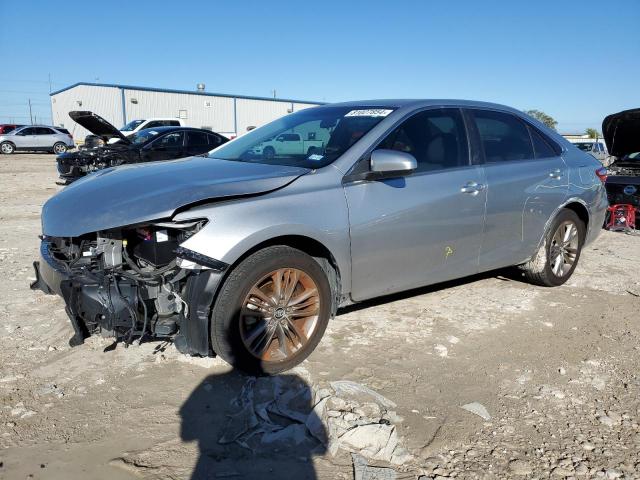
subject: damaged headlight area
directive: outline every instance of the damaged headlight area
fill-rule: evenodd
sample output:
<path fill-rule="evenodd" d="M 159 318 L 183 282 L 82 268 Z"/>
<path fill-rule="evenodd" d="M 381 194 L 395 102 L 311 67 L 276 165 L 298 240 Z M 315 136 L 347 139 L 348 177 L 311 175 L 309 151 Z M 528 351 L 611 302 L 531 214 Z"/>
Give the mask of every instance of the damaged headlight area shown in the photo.
<path fill-rule="evenodd" d="M 182 329 L 187 334 L 182 343 L 188 353 L 208 354 L 208 348 L 199 337 L 207 337 L 204 316 L 208 317 L 206 298 L 213 298 L 213 292 L 203 290 L 212 287 L 211 275 L 219 275 L 228 267 L 224 263 L 180 247 L 183 242 L 196 233 L 206 224 L 206 219 L 186 222 L 160 222 L 102 231 L 73 238 L 43 237 L 41 248 L 42 261 L 35 264 L 37 278 L 32 288 L 60 294 L 66 302 L 66 310 L 76 332 L 70 343 L 74 346 L 82 343 L 87 336 L 100 332 L 112 336 L 128 345 L 147 336 L 157 338 L 172 338 Z M 191 333 L 185 331 L 190 318 L 199 324 L 191 326 Z M 196 310 L 190 313 L 191 303 Z"/>

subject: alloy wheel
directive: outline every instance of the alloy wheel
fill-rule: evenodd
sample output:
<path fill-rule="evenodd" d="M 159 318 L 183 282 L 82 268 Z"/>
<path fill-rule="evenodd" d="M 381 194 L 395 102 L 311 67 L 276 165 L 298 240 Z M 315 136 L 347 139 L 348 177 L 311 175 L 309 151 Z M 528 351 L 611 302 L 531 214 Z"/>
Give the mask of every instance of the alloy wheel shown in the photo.
<path fill-rule="evenodd" d="M 316 283 L 308 274 L 301 270 L 293 268 L 283 268 L 270 272 L 254 284 L 243 301 L 240 314 L 240 332 L 243 344 L 253 356 L 265 362 L 278 362 L 288 360 L 307 344 L 317 328 L 320 309 L 320 297 Z"/>
<path fill-rule="evenodd" d="M 13 153 L 13 148 L 11 144 L 7 143 L 2 143 L 4 144 L 0 145 L 0 150 L 5 154 L 9 154 Z"/>
<path fill-rule="evenodd" d="M 571 221 L 564 221 L 558 227 L 552 238 L 549 256 L 551 269 L 554 275 L 558 277 L 564 277 L 573 267 L 577 257 L 579 244 L 579 240 L 578 229 L 575 223 Z"/>
<path fill-rule="evenodd" d="M 66 147 L 62 144 L 55 144 L 54 147 L 54 151 L 56 154 L 60 154 L 65 152 L 66 151 Z"/>

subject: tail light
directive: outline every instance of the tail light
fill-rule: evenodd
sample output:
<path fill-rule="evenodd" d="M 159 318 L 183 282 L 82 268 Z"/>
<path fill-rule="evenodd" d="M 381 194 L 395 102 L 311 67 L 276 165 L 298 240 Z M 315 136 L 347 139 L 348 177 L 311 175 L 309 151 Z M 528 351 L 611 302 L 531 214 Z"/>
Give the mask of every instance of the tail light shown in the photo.
<path fill-rule="evenodd" d="M 601 167 L 597 169 L 596 169 L 595 173 L 598 178 L 600 179 L 602 183 L 605 183 L 607 178 L 608 172 L 606 168 L 607 167 Z"/>

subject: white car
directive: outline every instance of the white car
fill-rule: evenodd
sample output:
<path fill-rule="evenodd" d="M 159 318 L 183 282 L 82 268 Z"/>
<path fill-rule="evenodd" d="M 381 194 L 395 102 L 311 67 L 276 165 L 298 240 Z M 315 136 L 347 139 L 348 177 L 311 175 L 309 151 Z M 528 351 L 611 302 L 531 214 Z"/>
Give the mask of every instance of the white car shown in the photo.
<path fill-rule="evenodd" d="M 131 135 L 145 129 L 170 126 L 185 126 L 184 120 L 176 118 L 152 118 L 148 119 L 142 119 L 132 120 L 119 130 L 126 136 Z"/>
<path fill-rule="evenodd" d="M 315 139 L 307 140 L 302 140 L 300 134 L 294 133 L 283 133 L 272 139 L 265 141 L 253 148 L 252 153 L 256 155 L 261 155 L 269 159 L 283 155 L 317 155 L 321 153 L 323 146 L 323 141 Z"/>

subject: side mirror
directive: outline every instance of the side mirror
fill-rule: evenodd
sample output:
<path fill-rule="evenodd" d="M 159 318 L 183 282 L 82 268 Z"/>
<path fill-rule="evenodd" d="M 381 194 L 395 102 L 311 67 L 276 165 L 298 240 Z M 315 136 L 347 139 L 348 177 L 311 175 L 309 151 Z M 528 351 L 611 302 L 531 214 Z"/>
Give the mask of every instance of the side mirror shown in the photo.
<path fill-rule="evenodd" d="M 372 151 L 370 162 L 370 169 L 371 179 L 382 178 L 394 178 L 407 175 L 417 169 L 417 162 L 415 157 L 409 153 L 393 150 L 381 149 Z"/>

